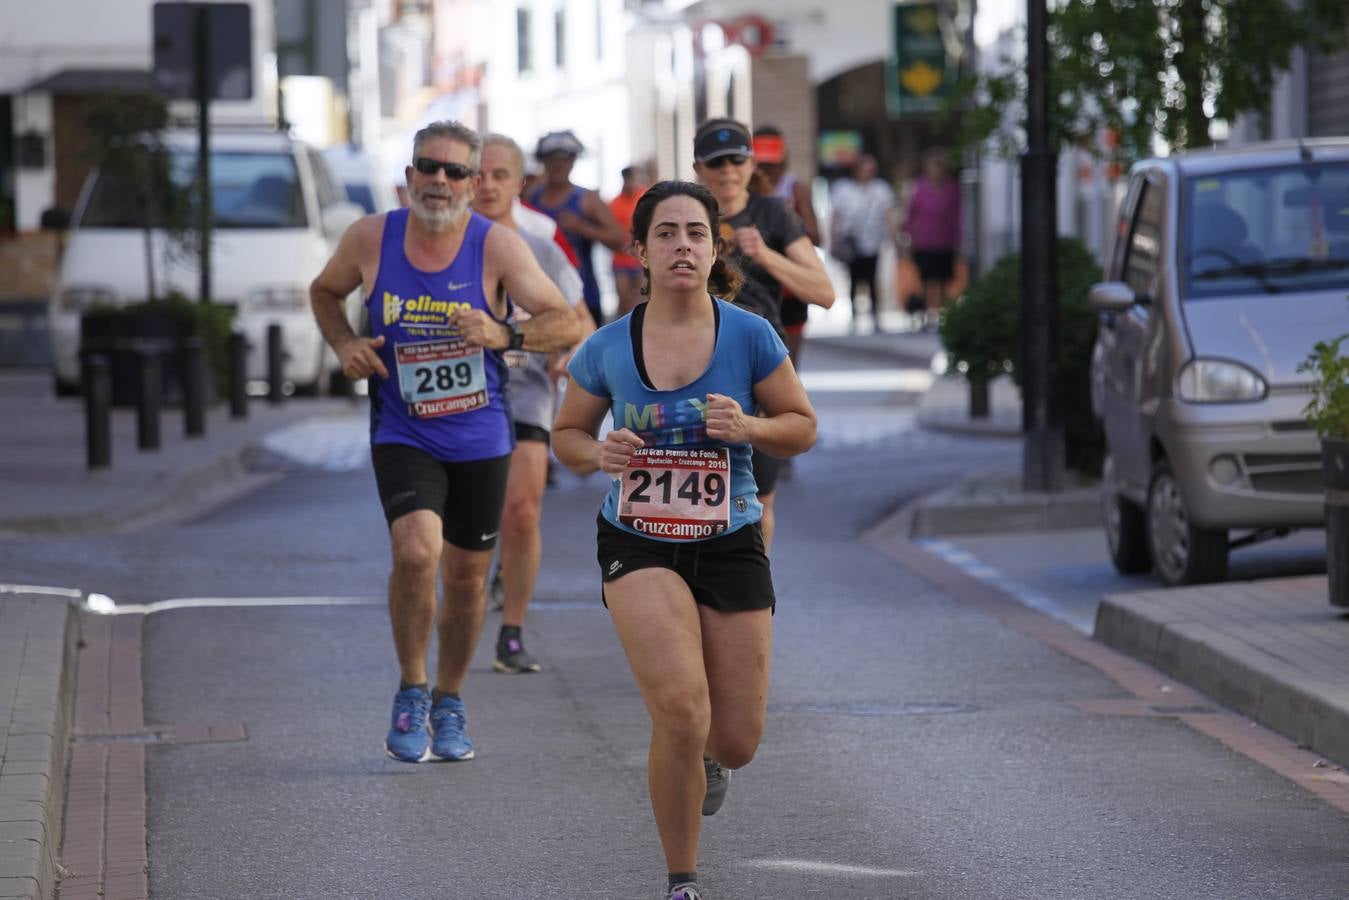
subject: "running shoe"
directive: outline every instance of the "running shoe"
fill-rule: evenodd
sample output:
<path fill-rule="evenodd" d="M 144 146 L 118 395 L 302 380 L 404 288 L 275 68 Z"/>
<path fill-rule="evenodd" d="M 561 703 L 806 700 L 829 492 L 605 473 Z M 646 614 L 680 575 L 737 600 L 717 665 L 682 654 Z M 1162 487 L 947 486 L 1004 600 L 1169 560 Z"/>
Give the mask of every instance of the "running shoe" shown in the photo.
<path fill-rule="evenodd" d="M 721 807 L 725 799 L 731 776 L 731 771 L 723 767 L 713 759 L 705 757 L 703 761 L 706 775 L 707 787 L 702 807 L 702 816 L 713 816 Z"/>
<path fill-rule="evenodd" d="M 541 671 L 541 666 L 525 649 L 522 642 L 519 638 L 505 638 L 498 641 L 496 649 L 496 658 L 494 662 L 494 669 L 499 672 L 511 674 L 537 672 Z"/>
<path fill-rule="evenodd" d="M 431 746 L 431 754 L 440 759 L 451 761 L 462 761 L 474 758 L 473 744 L 467 735 L 465 709 L 462 699 L 443 695 L 433 706 L 430 716 L 433 739 Z"/>
<path fill-rule="evenodd" d="M 701 892 L 697 884 L 692 882 L 688 882 L 676 886 L 672 888 L 666 897 L 666 900 L 704 900 L 704 896 Z"/>
<path fill-rule="evenodd" d="M 502 581 L 500 569 L 498 568 L 489 586 L 489 597 L 490 609 L 493 611 L 501 611 L 504 607 L 504 587 Z"/>
<path fill-rule="evenodd" d="M 397 693 L 394 699 L 390 729 L 386 737 L 386 753 L 393 759 L 404 762 L 417 763 L 428 759 L 430 736 L 427 730 L 428 715 L 431 711 L 431 698 L 429 693 L 421 688 L 411 687 Z"/>

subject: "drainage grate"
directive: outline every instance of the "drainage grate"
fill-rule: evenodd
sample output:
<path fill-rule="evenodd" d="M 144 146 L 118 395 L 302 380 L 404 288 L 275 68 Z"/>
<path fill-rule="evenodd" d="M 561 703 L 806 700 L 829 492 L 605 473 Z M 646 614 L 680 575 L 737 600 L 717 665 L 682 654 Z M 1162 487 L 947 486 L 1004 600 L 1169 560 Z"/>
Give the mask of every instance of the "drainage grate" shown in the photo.
<path fill-rule="evenodd" d="M 820 715 L 866 717 L 892 717 L 955 714 L 976 712 L 979 708 L 971 705 L 952 703 L 895 703 L 874 702 L 870 703 L 813 704 L 799 703 L 769 704 L 768 713 L 791 715 Z"/>

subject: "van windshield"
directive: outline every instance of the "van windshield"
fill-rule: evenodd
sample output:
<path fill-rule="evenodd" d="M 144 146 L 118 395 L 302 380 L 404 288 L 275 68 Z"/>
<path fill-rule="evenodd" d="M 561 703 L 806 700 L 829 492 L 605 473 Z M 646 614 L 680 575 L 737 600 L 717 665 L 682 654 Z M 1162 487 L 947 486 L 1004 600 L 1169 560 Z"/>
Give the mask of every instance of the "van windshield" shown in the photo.
<path fill-rule="evenodd" d="M 1349 288 L 1349 163 L 1333 162 L 1236 171 L 1190 178 L 1184 189 L 1179 264 L 1183 296 L 1188 300 L 1256 294 L 1328 290 Z"/>
<path fill-rule="evenodd" d="M 211 179 L 214 227 L 222 229 L 269 229 L 306 227 L 306 215 L 294 157 L 285 152 L 216 152 L 211 155 Z M 155 179 L 123 173 L 99 172 L 78 226 L 90 228 L 144 228 L 148 212 L 153 227 L 162 227 L 169 222 L 190 228 L 195 222 L 193 198 L 184 190 L 194 181 L 196 166 L 195 152 L 171 153 L 163 164 L 141 168 L 142 172 L 158 168 Z"/>

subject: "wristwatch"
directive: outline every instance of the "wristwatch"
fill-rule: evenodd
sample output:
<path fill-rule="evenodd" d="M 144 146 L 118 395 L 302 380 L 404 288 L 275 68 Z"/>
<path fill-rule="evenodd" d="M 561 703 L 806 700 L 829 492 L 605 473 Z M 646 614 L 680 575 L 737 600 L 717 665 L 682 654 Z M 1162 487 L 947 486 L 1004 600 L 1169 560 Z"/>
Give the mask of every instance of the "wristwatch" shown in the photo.
<path fill-rule="evenodd" d="M 512 322 L 507 324 L 511 333 L 508 348 L 510 350 L 518 350 L 522 348 L 525 338 L 525 336 L 518 323 Z"/>

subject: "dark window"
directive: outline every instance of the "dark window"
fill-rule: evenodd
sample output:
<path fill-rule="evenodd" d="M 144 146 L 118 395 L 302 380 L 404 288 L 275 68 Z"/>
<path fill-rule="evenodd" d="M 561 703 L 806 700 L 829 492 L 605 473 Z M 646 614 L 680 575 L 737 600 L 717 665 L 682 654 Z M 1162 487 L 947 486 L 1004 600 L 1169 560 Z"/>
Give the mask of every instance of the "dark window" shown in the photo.
<path fill-rule="evenodd" d="M 533 67 L 531 49 L 531 14 L 529 9 L 517 9 L 516 17 L 517 21 L 517 69 L 519 73 L 525 73 L 531 71 Z"/>
<path fill-rule="evenodd" d="M 213 153 L 211 157 L 211 178 L 214 225 L 218 228 L 304 228 L 307 221 L 294 158 L 288 152 L 273 153 Z M 98 175 L 79 226 L 94 228 L 140 228 L 145 226 L 147 210 L 153 208 L 150 218 L 153 226 L 162 226 L 170 217 L 167 210 L 171 194 L 176 193 L 180 211 L 190 201 L 184 190 L 194 179 L 196 163 L 195 153 L 175 153 L 169 158 L 167 176 L 162 168 L 151 189 L 147 189 L 147 180 L 119 173 L 103 172 Z M 170 191 L 165 183 L 166 177 L 176 190 Z"/>
<path fill-rule="evenodd" d="M 1129 236 L 1125 259 L 1124 280 L 1139 296 L 1154 296 L 1161 246 L 1161 237 L 1165 203 L 1165 193 L 1161 185 L 1146 180 L 1142 185 L 1132 229 Z"/>
<path fill-rule="evenodd" d="M 560 9 L 555 12 L 554 20 L 555 42 L 555 52 L 556 66 L 561 69 L 566 67 L 566 33 L 565 10 Z"/>

